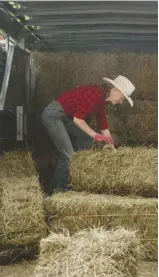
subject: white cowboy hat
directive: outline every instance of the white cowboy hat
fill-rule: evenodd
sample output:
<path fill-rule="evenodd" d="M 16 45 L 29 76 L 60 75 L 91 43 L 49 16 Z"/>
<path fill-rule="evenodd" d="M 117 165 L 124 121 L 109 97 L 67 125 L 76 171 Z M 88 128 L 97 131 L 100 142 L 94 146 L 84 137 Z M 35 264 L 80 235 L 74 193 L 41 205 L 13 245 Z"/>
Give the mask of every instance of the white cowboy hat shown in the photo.
<path fill-rule="evenodd" d="M 117 89 L 119 89 L 122 94 L 123 94 L 133 108 L 133 102 L 130 96 L 131 96 L 131 95 L 135 89 L 135 87 L 131 82 L 130 80 L 125 77 L 121 75 L 118 76 L 118 77 L 113 80 L 108 78 L 102 78 L 103 81 L 105 81 L 109 82 L 114 85 Z"/>

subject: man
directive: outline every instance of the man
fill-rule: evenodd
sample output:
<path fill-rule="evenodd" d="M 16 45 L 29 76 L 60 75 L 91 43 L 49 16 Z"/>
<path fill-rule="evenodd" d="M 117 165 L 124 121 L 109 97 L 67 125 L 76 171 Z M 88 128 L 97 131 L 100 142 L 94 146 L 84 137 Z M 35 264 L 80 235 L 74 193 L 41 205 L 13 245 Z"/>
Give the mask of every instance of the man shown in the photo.
<path fill-rule="evenodd" d="M 119 75 L 116 79 L 103 78 L 103 83 L 101 86 L 95 85 L 82 85 L 64 93 L 55 101 L 51 102 L 43 111 L 42 120 L 55 146 L 60 153 L 60 157 L 55 170 L 54 176 L 50 185 L 50 193 L 55 189 L 62 189 L 66 190 L 69 182 L 69 157 L 76 151 L 82 150 L 90 148 L 94 141 L 102 141 L 109 144 L 113 144 L 113 142 L 109 129 L 108 123 L 106 118 L 105 105 L 108 101 L 114 104 L 122 104 L 125 99 L 127 99 L 132 107 L 134 103 L 130 97 L 135 89 L 134 85 L 124 76 Z M 100 134 L 95 132 L 85 121 L 88 116 L 95 116 L 100 130 Z"/>

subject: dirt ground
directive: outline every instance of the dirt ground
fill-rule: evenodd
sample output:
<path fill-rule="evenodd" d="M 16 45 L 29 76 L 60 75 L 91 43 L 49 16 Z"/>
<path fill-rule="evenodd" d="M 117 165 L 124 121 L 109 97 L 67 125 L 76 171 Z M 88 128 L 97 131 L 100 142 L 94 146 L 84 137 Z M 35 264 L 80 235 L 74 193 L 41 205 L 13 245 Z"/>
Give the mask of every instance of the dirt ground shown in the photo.
<path fill-rule="evenodd" d="M 32 261 L 34 262 L 24 262 L 20 264 L 13 265 L 7 266 L 0 266 L 0 277 L 33 277 L 34 270 L 36 263 L 36 261 Z M 138 277 L 157 277 L 158 275 L 157 266 L 158 268 L 157 262 L 142 262 L 140 265 L 140 267 Z"/>

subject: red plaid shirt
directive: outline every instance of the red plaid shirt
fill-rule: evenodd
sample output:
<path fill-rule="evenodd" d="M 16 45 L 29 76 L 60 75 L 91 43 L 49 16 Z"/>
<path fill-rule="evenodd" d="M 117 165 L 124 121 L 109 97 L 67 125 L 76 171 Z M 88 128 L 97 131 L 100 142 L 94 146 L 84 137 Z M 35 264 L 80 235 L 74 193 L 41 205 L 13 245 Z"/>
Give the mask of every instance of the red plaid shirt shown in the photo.
<path fill-rule="evenodd" d="M 56 101 L 60 103 L 64 109 L 65 113 L 69 116 L 73 118 L 75 117 L 81 119 L 85 119 L 89 116 L 96 116 L 97 122 L 101 131 L 109 128 L 108 123 L 106 118 L 105 107 L 105 100 L 102 91 L 100 87 L 96 85 L 82 85 L 64 93 L 59 97 Z"/>

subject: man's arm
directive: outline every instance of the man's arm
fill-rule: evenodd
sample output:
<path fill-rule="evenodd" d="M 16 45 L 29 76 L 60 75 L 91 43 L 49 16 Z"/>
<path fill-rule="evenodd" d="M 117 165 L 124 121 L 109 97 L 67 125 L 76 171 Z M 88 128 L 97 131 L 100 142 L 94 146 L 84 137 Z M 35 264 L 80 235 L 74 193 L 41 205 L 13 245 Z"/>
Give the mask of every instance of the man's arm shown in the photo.
<path fill-rule="evenodd" d="M 105 107 L 103 107 L 105 106 L 101 107 L 100 111 L 97 115 L 96 117 L 99 128 L 102 131 L 100 131 L 102 135 L 108 138 L 110 142 L 108 142 L 113 144 L 113 140 L 110 133 L 109 129 L 108 129 L 109 127 L 106 117 Z"/>
<path fill-rule="evenodd" d="M 77 118 L 78 117 L 74 117 L 73 121 L 80 129 L 93 138 L 95 137 L 96 133 L 93 129 L 89 127 L 87 123 L 86 124 L 85 120 Z"/>
<path fill-rule="evenodd" d="M 85 121 L 85 120 L 74 117 L 73 122 L 82 130 L 94 139 L 94 140 L 99 142 L 100 141 L 104 141 L 106 143 L 112 143 L 112 141 L 110 137 L 105 135 L 102 135 L 97 133 L 92 129 L 91 129 Z"/>
<path fill-rule="evenodd" d="M 104 129 L 106 130 L 102 130 L 100 131 L 102 135 L 108 136 L 106 135 L 111 136 L 109 129 Z"/>

